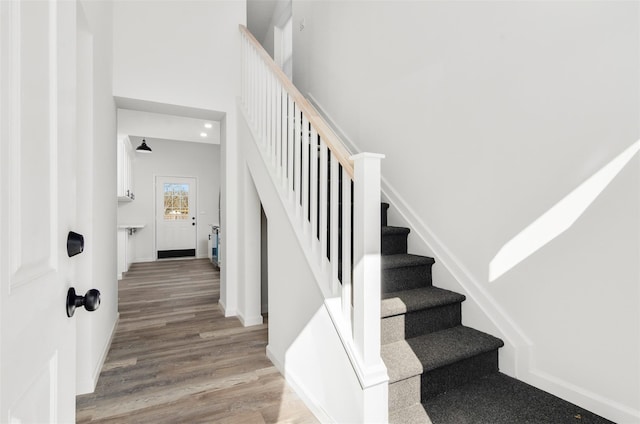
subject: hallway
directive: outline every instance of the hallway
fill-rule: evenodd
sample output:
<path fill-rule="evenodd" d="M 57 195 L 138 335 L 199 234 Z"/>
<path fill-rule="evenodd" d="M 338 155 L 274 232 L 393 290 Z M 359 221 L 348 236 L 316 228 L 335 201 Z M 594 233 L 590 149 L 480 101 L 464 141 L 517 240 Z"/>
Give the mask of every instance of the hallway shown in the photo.
<path fill-rule="evenodd" d="M 206 422 L 211 423 L 313 423 L 317 421 L 294 392 L 287 386 L 283 378 L 265 355 L 268 333 L 267 324 L 244 328 L 236 318 L 225 318 L 219 308 L 219 272 L 205 259 L 135 263 L 119 284 L 119 304 L 120 318 L 114 338 L 94 393 L 77 397 L 77 423 L 121 423 L 125 422 L 184 423 Z"/>

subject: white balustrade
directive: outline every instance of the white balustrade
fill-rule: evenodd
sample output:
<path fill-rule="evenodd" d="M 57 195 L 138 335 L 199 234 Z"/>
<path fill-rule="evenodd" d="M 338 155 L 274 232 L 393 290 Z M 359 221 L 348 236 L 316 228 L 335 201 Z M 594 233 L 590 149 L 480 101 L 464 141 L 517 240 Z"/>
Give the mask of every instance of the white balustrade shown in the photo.
<path fill-rule="evenodd" d="M 380 356 L 380 161 L 383 156 L 366 153 L 351 156 L 343 144 L 317 112 L 292 84 L 245 27 L 240 25 L 242 37 L 242 64 L 241 103 L 257 137 L 267 163 L 272 169 L 275 181 L 296 228 L 312 256 L 312 268 L 318 270 L 317 277 L 325 296 L 340 299 L 338 310 L 342 323 L 337 326 L 344 340 L 353 345 L 362 373 L 366 375 L 368 366 L 379 374 L 381 361 Z"/>

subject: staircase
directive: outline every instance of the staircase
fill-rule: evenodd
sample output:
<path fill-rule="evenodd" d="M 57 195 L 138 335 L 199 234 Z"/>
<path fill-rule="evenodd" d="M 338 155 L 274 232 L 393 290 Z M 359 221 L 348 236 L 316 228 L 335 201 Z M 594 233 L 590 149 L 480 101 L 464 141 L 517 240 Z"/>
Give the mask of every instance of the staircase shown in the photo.
<path fill-rule="evenodd" d="M 434 258 L 407 254 L 408 228 L 387 226 L 388 203 L 381 203 L 382 298 L 381 305 L 381 354 L 389 373 L 389 423 L 467 424 L 562 423 L 611 424 L 608 420 L 527 384 L 498 372 L 498 349 L 504 345 L 501 339 L 461 325 L 461 304 L 465 299 L 464 295 L 432 286 L 431 266 L 435 263 Z"/>
<path fill-rule="evenodd" d="M 387 226 L 388 204 L 382 203 L 381 211 L 382 229 L 382 257 L 381 352 L 389 374 L 389 421 L 399 423 L 430 422 L 421 403 L 442 393 L 482 376 L 498 372 L 498 349 L 504 345 L 501 340 L 489 335 L 461 325 L 461 303 L 466 299 L 463 295 L 432 286 L 431 266 L 435 263 L 433 258 L 409 254 L 407 248 L 408 228 Z"/>
<path fill-rule="evenodd" d="M 270 357 L 283 373 L 296 376 L 298 389 L 310 399 L 327 422 L 466 424 L 567 423 L 599 424 L 607 421 L 558 398 L 498 372 L 498 349 L 504 345 L 500 339 L 461 325 L 461 305 L 466 296 L 432 286 L 433 258 L 409 254 L 406 249 L 409 229 L 386 225 L 389 205 L 383 203 L 380 216 L 380 163 L 382 155 L 365 152 L 352 155 L 304 96 L 300 93 L 248 30 L 241 25 L 242 86 L 241 107 L 249 134 L 244 155 L 258 191 L 270 199 L 266 205 L 282 217 L 283 233 L 292 230 L 288 245 L 308 268 L 297 270 L 303 281 L 314 284 L 304 292 L 317 312 L 312 316 L 299 308 L 278 308 L 282 316 L 270 322 L 270 332 L 281 332 L 284 345 L 270 351 Z M 280 299 L 288 300 L 301 285 L 289 284 L 297 279 L 288 275 L 278 285 Z M 290 323 L 303 324 L 301 333 L 287 346 L 292 327 Z M 279 252 L 278 263 L 285 264 L 293 253 Z M 321 370 L 321 376 L 309 370 Z"/>

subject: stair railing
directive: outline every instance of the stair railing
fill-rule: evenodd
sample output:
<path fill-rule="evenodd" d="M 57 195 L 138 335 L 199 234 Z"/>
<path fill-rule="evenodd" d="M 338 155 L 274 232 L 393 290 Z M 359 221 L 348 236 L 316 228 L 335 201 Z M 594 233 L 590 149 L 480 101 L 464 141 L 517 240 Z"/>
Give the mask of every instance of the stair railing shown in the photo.
<path fill-rule="evenodd" d="M 245 26 L 240 25 L 242 40 L 242 66 L 241 103 L 263 153 L 301 240 L 311 255 L 311 261 L 331 315 L 363 388 L 370 387 L 388 381 L 386 370 L 380 356 L 380 162 L 384 155 L 369 153 L 351 155 L 323 118 L 297 89 Z"/>

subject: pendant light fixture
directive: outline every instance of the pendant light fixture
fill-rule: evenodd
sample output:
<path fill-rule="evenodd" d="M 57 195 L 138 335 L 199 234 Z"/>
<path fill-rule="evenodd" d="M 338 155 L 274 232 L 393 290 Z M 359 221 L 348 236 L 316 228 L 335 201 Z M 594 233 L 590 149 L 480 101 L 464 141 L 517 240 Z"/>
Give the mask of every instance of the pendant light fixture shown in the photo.
<path fill-rule="evenodd" d="M 143 139 L 141 145 L 136 148 L 136 152 L 143 153 L 151 153 L 152 151 L 152 150 L 146 143 L 145 139 Z"/>

